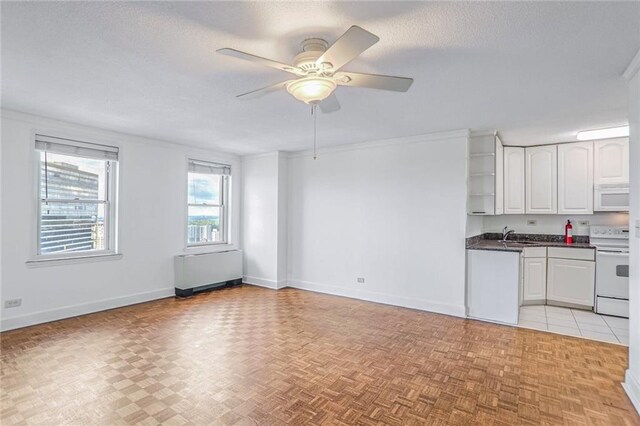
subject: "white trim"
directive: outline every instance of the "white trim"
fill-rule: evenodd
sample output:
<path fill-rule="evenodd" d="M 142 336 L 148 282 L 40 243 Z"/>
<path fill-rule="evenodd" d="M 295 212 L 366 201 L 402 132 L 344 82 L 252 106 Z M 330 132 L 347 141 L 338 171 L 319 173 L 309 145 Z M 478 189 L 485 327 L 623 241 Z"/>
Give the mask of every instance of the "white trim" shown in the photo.
<path fill-rule="evenodd" d="M 186 170 L 184 174 L 183 190 L 185 204 L 183 218 L 183 251 L 187 253 L 194 249 L 200 252 L 217 252 L 222 251 L 214 246 L 231 246 L 231 249 L 239 249 L 238 245 L 233 243 L 235 235 L 232 235 L 232 208 L 234 173 L 239 177 L 240 173 L 234 171 L 233 165 L 227 165 L 230 169 L 230 175 L 221 175 L 221 181 L 222 191 L 220 195 L 220 200 L 223 204 L 216 206 L 212 205 L 211 207 L 221 207 L 223 240 L 209 243 L 198 243 L 190 244 L 188 237 L 188 223 L 189 197 L 188 180 L 190 172 L 190 163 L 193 161 L 199 161 L 215 163 L 214 161 L 203 160 L 192 158 L 194 156 L 186 156 Z M 235 190 L 239 190 L 240 185 L 238 183 Z M 238 165 L 242 162 L 239 159 Z"/>
<path fill-rule="evenodd" d="M 275 150 L 277 151 L 271 151 L 262 153 L 242 155 L 241 159 L 243 160 L 248 159 L 252 159 L 265 158 L 274 156 L 274 157 L 280 154 L 288 155 L 288 153 L 283 151 L 279 151 Z"/>
<path fill-rule="evenodd" d="M 427 142 L 447 139 L 464 138 L 469 137 L 469 129 L 458 130 L 432 133 L 411 136 L 361 142 L 327 147 L 318 151 L 318 155 L 340 152 L 374 148 L 393 145 Z M 295 158 L 313 156 L 313 150 L 305 150 L 286 154 L 290 158 Z"/>
<path fill-rule="evenodd" d="M 340 296 L 367 301 L 408 308 L 466 318 L 466 309 L 464 305 L 456 305 L 446 304 L 419 299 L 403 297 L 395 295 L 346 288 L 337 286 L 293 279 L 288 280 L 288 281 L 288 287 Z"/>
<path fill-rule="evenodd" d="M 243 283 L 272 289 L 280 289 L 288 286 L 286 280 L 281 280 L 279 281 L 256 277 L 248 276 L 244 275 L 243 278 Z"/>
<path fill-rule="evenodd" d="M 82 315 L 140 303 L 175 296 L 175 291 L 174 287 L 151 291 L 113 298 L 98 301 L 37 312 L 25 315 L 7 318 L 0 319 L 0 331 L 6 331 L 14 329 Z"/>
<path fill-rule="evenodd" d="M 494 324 L 513 327 L 519 328 L 520 327 L 516 324 L 499 321 L 490 319 L 476 317 L 470 316 L 469 317 L 468 312 L 466 318 L 470 320 L 477 321 Z M 561 334 L 563 333 L 559 333 L 557 334 Z"/>
<path fill-rule="evenodd" d="M 122 259 L 123 255 L 122 253 L 110 253 L 90 254 L 78 255 L 83 252 L 69 253 L 76 255 L 72 256 L 48 257 L 45 255 L 29 260 L 25 262 L 27 267 L 31 268 L 55 266 L 73 264 L 118 260 Z"/>
<path fill-rule="evenodd" d="M 497 137 L 498 135 L 497 130 L 493 129 L 494 130 L 471 130 L 469 136 L 472 137 L 479 137 L 486 136 Z"/>
<path fill-rule="evenodd" d="M 23 122 L 38 127 L 38 134 L 49 134 L 54 131 L 57 137 L 78 140 L 92 140 L 97 143 L 116 146 L 121 148 L 123 136 L 125 136 L 127 143 L 134 143 L 152 146 L 158 148 L 187 151 L 189 155 L 208 156 L 215 162 L 239 162 L 241 156 L 229 151 L 223 151 L 217 148 L 208 148 L 184 142 L 175 142 L 159 139 L 143 137 L 124 132 L 116 131 L 104 128 L 80 124 L 73 122 L 7 109 L 0 109 L 0 117 Z"/>
<path fill-rule="evenodd" d="M 640 70 L 640 48 L 627 67 L 623 74 L 623 78 L 629 83 L 633 78 Z"/>
<path fill-rule="evenodd" d="M 207 254 L 212 253 L 216 253 L 234 250 L 241 250 L 235 244 L 227 243 L 221 243 L 202 244 L 200 245 L 194 245 L 183 248 L 183 253 L 186 255 Z"/>
<path fill-rule="evenodd" d="M 40 259 L 49 260 L 57 255 L 40 255 L 40 226 L 41 204 L 40 182 L 41 162 L 40 151 L 35 149 L 35 142 L 37 135 L 42 133 L 39 128 L 31 127 L 31 136 L 32 148 L 29 155 L 32 169 L 32 181 L 31 185 L 33 193 L 31 199 L 32 204 L 30 209 L 31 223 L 36 225 L 30 227 L 31 240 L 30 245 L 30 258 L 27 262 Z M 108 174 L 107 183 L 107 201 L 106 216 L 107 246 L 101 255 L 117 253 L 119 237 L 119 187 L 120 180 L 119 173 L 122 156 L 122 143 L 113 141 L 113 146 L 119 148 L 119 160 L 107 160 L 111 168 Z M 73 140 L 73 133 L 65 130 L 51 130 L 49 134 Z M 81 251 L 59 258 L 83 257 L 92 256 L 86 251 Z M 22 121 L 31 124 L 35 123 L 24 118 Z M 4 119 L 5 110 L 0 110 Z"/>
<path fill-rule="evenodd" d="M 100 250 L 85 250 L 72 252 L 41 254 L 41 235 L 42 199 L 41 190 L 41 170 L 42 166 L 41 151 L 35 148 L 39 134 L 37 130 L 32 130 L 33 144 L 34 150 L 31 156 L 34 162 L 35 176 L 34 174 L 35 192 L 35 216 L 36 223 L 35 230 L 35 239 L 32 243 L 36 250 L 31 252 L 33 257 L 30 261 L 42 260 L 79 258 L 93 256 L 108 255 L 117 253 L 118 248 L 117 244 L 119 232 L 117 227 L 119 202 L 118 198 L 119 170 L 119 163 L 117 159 L 97 159 L 106 163 L 105 176 L 105 199 L 100 201 L 104 206 L 105 248 Z M 121 146 L 114 146 L 117 152 L 122 150 Z M 92 200 L 78 200 L 78 203 L 88 202 Z M 71 154 L 63 154 L 71 157 L 82 158 Z M 55 135 L 48 137 L 58 139 Z M 81 144 L 90 142 L 77 142 Z M 99 254 L 91 254 L 99 251 Z"/>
<path fill-rule="evenodd" d="M 631 370 L 627 369 L 625 376 L 625 382 L 621 384 L 635 408 L 640 415 L 640 381 L 632 374 Z"/>

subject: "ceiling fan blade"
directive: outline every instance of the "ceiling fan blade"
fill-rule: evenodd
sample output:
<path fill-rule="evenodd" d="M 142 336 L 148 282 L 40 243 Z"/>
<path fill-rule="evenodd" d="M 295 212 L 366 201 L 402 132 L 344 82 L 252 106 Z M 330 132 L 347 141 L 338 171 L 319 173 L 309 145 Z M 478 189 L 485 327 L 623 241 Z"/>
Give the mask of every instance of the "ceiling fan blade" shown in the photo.
<path fill-rule="evenodd" d="M 304 71 L 296 67 L 276 61 L 254 55 L 244 52 L 229 48 L 223 48 L 216 51 L 217 52 L 226 55 L 253 62 L 266 66 L 295 74 L 301 76 L 306 74 Z"/>
<path fill-rule="evenodd" d="M 332 45 L 317 59 L 316 63 L 319 67 L 324 63 L 332 63 L 332 71 L 336 71 L 349 62 L 358 56 L 367 49 L 379 41 L 379 37 L 357 26 L 352 26 Z"/>
<path fill-rule="evenodd" d="M 337 98 L 335 94 L 335 92 L 333 92 L 330 96 L 321 101 L 319 105 L 320 109 L 323 113 L 331 113 L 336 111 L 340 109 L 340 105 Z"/>
<path fill-rule="evenodd" d="M 333 75 L 337 84 L 345 86 L 357 87 L 361 87 L 402 92 L 406 92 L 413 83 L 413 79 L 403 77 L 380 75 L 359 73 L 345 72 L 338 72 Z"/>
<path fill-rule="evenodd" d="M 251 99 L 260 97 L 265 95 L 285 88 L 288 83 L 294 80 L 289 80 L 282 82 L 242 94 L 236 96 L 236 98 L 245 99 Z"/>

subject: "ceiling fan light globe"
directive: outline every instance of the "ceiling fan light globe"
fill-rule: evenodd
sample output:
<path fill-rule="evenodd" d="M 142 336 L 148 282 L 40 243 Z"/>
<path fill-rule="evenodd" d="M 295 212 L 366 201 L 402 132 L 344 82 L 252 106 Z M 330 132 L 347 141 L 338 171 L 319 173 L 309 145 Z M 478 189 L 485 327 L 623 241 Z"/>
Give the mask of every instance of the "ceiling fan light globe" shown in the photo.
<path fill-rule="evenodd" d="M 335 82 L 330 78 L 318 77 L 313 76 L 299 79 L 291 82 L 285 86 L 288 92 L 297 99 L 307 104 L 318 103 L 330 96 L 337 86 Z"/>

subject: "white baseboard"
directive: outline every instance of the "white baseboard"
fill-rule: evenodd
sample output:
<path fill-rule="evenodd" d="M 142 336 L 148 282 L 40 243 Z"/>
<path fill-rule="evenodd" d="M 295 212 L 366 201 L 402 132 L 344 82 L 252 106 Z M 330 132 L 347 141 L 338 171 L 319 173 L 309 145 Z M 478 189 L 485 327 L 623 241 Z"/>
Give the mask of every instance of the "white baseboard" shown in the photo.
<path fill-rule="evenodd" d="M 262 278 L 250 276 L 243 276 L 243 283 L 277 290 L 282 288 L 287 287 L 287 280 L 281 280 L 279 281 Z"/>
<path fill-rule="evenodd" d="M 82 304 L 59 308 L 13 317 L 0 319 L 0 331 L 5 331 L 82 315 L 154 300 L 170 297 L 175 295 L 175 289 L 172 287 L 159 290 L 155 290 L 131 295 L 108 299 Z"/>
<path fill-rule="evenodd" d="M 424 300 L 374 292 L 353 289 L 299 280 L 291 279 L 287 282 L 289 287 L 329 294 L 384 304 L 398 306 L 431 312 L 445 314 L 465 318 L 466 316 L 466 309 L 464 305 L 453 305 Z"/>
<path fill-rule="evenodd" d="M 640 380 L 636 377 L 632 373 L 628 368 L 625 375 L 625 381 L 622 385 L 628 396 L 635 408 L 640 415 Z"/>

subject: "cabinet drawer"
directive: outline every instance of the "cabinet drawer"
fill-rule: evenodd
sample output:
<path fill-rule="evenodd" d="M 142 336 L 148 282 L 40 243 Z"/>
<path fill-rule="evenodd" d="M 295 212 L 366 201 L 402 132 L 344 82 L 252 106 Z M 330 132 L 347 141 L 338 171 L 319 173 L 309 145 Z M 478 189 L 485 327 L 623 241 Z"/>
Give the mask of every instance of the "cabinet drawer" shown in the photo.
<path fill-rule="evenodd" d="M 580 260 L 595 261 L 595 250 L 593 249 L 574 248 L 556 247 L 548 247 L 548 258 L 558 258 L 565 259 Z"/>
<path fill-rule="evenodd" d="M 527 247 L 523 249 L 523 254 L 524 258 L 546 258 L 547 256 L 547 248 L 545 247 Z"/>

